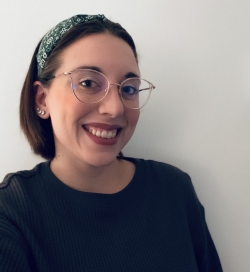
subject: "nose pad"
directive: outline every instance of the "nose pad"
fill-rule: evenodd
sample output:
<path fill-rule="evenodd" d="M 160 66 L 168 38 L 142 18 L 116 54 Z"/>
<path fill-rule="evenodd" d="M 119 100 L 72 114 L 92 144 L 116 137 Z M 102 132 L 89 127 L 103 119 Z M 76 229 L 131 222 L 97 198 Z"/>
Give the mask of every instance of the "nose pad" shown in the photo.
<path fill-rule="evenodd" d="M 121 85 L 117 83 L 111 83 L 109 88 L 113 85 L 117 86 L 117 90 L 120 95 L 120 90 L 119 92 L 120 88 Z"/>
<path fill-rule="evenodd" d="M 109 90 L 110 91 L 112 85 L 115 85 L 117 87 L 116 90 L 120 99 L 122 104 L 123 104 L 122 97 L 121 96 L 120 87 L 121 85 L 117 83 L 112 83 L 111 85 L 110 83 Z"/>
<path fill-rule="evenodd" d="M 104 113 L 111 115 L 112 117 L 116 117 L 123 114 L 124 110 L 124 105 L 121 98 L 119 89 L 120 85 L 115 83 L 112 84 L 110 84 L 109 89 L 110 90 L 105 90 L 109 92 L 108 93 L 104 99 L 102 100 L 99 108 L 99 112 L 103 114 L 106 114 Z M 117 88 L 112 90 L 111 86 L 115 84 Z"/>

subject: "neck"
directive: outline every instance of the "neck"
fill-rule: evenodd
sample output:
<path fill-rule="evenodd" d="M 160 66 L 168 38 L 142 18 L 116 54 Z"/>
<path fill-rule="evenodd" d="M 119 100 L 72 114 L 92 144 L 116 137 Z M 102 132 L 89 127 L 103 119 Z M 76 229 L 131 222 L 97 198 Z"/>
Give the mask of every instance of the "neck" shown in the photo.
<path fill-rule="evenodd" d="M 127 186 L 131 180 L 133 176 L 135 171 L 135 167 L 131 162 L 124 160 L 120 160 L 116 159 L 111 163 L 109 165 L 98 167 L 92 165 L 88 165 L 81 163 L 71 163 L 71 162 L 61 158 L 54 158 L 51 163 L 50 167 L 55 176 L 68 186 L 72 188 L 80 191 L 96 193 L 110 194 L 118 192 Z"/>

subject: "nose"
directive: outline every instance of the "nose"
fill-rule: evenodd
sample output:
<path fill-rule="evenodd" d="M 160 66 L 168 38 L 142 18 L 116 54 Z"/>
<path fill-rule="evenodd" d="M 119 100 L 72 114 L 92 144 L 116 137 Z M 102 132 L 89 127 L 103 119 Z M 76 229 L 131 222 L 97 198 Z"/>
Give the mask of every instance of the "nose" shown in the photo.
<path fill-rule="evenodd" d="M 121 100 L 120 94 L 119 93 L 119 89 L 120 85 L 118 84 L 110 84 L 110 87 L 107 96 L 100 102 L 99 107 L 99 113 L 102 114 L 107 114 L 114 118 L 118 117 L 122 115 L 124 111 L 124 106 Z"/>

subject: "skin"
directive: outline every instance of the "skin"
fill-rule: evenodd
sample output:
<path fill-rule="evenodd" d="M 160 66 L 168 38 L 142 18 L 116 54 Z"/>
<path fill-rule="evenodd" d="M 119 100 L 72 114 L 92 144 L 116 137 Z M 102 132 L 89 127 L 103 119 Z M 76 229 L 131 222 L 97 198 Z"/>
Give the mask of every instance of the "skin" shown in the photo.
<path fill-rule="evenodd" d="M 46 112 L 41 118 L 51 118 L 54 134 L 56 151 L 56 155 L 51 164 L 51 170 L 59 179 L 67 185 L 80 191 L 102 193 L 115 193 L 126 187 L 131 180 L 135 172 L 135 168 L 133 164 L 124 160 L 117 160 L 116 156 L 128 142 L 133 134 L 140 114 L 139 110 L 130 109 L 124 106 L 120 99 L 116 85 L 111 85 L 108 95 L 100 102 L 96 104 L 85 104 L 77 100 L 71 89 L 69 76 L 62 75 L 55 79 L 49 88 L 44 88 L 38 80 L 33 84 L 36 91 L 36 106 Z M 111 83 L 120 83 L 125 80 L 128 73 L 133 73 L 140 76 L 139 68 L 131 48 L 126 42 L 108 33 L 89 35 L 81 39 L 72 44 L 64 50 L 61 56 L 61 65 L 58 69 L 55 74 L 58 75 L 66 71 L 68 72 L 82 66 L 91 66 L 98 67 Z M 108 126 L 116 125 L 122 128 L 115 144 L 111 145 L 104 145 L 94 142 L 83 128 L 83 127 L 95 123 L 100 127 L 99 123 Z"/>

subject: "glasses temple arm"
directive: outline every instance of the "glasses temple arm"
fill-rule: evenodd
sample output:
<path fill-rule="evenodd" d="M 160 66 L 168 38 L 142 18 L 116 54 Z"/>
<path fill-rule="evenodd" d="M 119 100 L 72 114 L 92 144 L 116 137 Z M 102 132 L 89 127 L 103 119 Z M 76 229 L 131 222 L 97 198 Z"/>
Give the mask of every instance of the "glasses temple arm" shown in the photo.
<path fill-rule="evenodd" d="M 155 89 L 155 86 L 153 85 L 149 88 L 140 89 L 139 92 L 143 91 L 144 90 L 151 90 Z"/>

